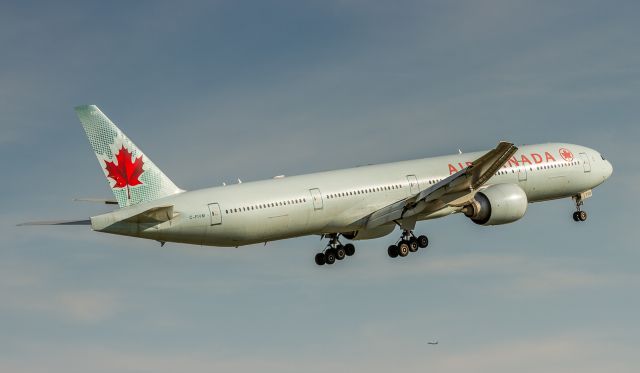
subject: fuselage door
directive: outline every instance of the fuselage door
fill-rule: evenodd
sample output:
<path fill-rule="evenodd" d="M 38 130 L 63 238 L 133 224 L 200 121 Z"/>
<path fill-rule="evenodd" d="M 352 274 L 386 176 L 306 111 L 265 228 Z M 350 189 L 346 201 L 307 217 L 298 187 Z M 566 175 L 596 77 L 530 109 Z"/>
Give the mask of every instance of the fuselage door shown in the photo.
<path fill-rule="evenodd" d="M 527 171 L 526 166 L 523 166 L 519 168 L 518 173 L 518 180 L 519 182 L 523 182 L 527 181 Z"/>
<path fill-rule="evenodd" d="M 416 176 L 414 175 L 407 175 L 407 179 L 409 184 L 410 189 L 410 193 L 413 195 L 418 194 L 420 191 L 419 184 Z"/>
<path fill-rule="evenodd" d="M 583 163 L 584 173 L 589 172 L 591 171 L 591 167 L 589 159 L 587 154 L 585 153 L 580 153 L 580 158 L 582 159 Z"/>
<path fill-rule="evenodd" d="M 317 189 L 319 188 L 309 189 L 311 196 L 313 202 L 314 210 L 319 210 L 323 209 L 323 201 L 321 193 L 319 189 Z"/>
<path fill-rule="evenodd" d="M 220 225 L 222 222 L 222 217 L 220 207 L 218 203 L 212 203 L 208 205 L 210 213 L 211 225 Z"/>

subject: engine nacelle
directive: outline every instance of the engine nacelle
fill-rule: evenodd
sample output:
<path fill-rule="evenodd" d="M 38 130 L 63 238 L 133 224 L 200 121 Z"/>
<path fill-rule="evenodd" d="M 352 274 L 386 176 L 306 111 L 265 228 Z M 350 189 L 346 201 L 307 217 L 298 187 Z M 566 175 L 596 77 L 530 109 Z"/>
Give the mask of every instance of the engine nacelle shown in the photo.
<path fill-rule="evenodd" d="M 391 233 L 394 229 L 396 225 L 384 225 L 379 227 L 374 228 L 355 231 L 344 233 L 342 233 L 342 236 L 350 240 L 360 240 L 373 239 L 383 237 Z"/>
<path fill-rule="evenodd" d="M 464 207 L 462 212 L 474 222 L 477 224 L 486 226 L 493 225 L 507 224 L 518 220 L 524 216 L 528 205 L 528 200 L 526 194 L 518 185 L 512 184 L 496 184 L 480 191 L 476 194 L 472 203 Z"/>

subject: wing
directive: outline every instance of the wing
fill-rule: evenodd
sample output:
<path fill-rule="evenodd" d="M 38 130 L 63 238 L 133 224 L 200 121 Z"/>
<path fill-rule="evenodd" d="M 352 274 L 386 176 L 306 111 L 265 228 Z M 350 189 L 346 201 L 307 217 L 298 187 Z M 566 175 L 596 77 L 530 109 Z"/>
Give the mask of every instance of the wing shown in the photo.
<path fill-rule="evenodd" d="M 485 184 L 508 160 L 518 150 L 513 144 L 506 142 L 500 142 L 497 147 L 476 160 L 471 165 L 433 185 L 419 193 L 396 202 L 377 211 L 364 218 L 364 227 L 373 228 L 390 222 L 409 218 L 419 214 L 427 214 L 436 212 L 447 207 L 461 207 L 469 203 L 473 198 L 478 188 Z"/>

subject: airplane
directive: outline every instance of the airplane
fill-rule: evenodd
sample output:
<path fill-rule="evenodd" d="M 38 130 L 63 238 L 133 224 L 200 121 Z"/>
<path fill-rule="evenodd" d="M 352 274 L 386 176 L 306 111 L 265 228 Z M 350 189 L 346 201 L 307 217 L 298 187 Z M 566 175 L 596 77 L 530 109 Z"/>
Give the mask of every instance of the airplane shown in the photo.
<path fill-rule="evenodd" d="M 431 341 L 427 343 L 430 345 L 437 345 L 440 343 L 437 341 Z"/>
<path fill-rule="evenodd" d="M 417 222 L 461 213 L 477 224 L 484 226 L 507 224 L 522 219 L 529 203 L 572 197 L 576 207 L 573 218 L 576 222 L 585 222 L 588 214 L 581 208 L 594 189 L 612 176 L 613 166 L 597 151 L 584 146 L 562 143 L 550 143 L 517 147 L 510 142 L 500 141 L 495 148 L 485 152 L 466 153 L 345 169 L 290 177 L 282 175 L 267 180 L 226 185 L 191 191 L 180 189 L 94 104 L 74 108 L 116 200 L 101 200 L 108 204 L 118 204 L 119 209 L 83 220 L 35 222 L 20 225 L 90 225 L 93 231 L 157 240 L 162 245 L 168 242 L 224 247 L 236 247 L 316 234 L 329 242 L 314 257 L 316 265 L 331 265 L 355 254 L 354 243 L 342 244 L 341 238 L 351 241 L 374 239 L 390 235 L 398 226 L 401 233 L 397 241 L 386 249 L 390 258 L 404 257 L 429 245 L 429 237 L 413 233 Z"/>

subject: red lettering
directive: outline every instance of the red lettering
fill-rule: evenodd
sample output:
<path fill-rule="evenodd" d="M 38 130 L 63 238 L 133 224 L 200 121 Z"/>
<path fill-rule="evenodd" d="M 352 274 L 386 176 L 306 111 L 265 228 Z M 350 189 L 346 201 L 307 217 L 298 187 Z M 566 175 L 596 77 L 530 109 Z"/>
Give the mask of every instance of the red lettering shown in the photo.
<path fill-rule="evenodd" d="M 510 167 L 513 167 L 515 165 L 516 167 L 519 166 L 519 162 L 517 160 L 515 156 L 510 159 L 509 159 L 508 163 Z"/>
<path fill-rule="evenodd" d="M 467 167 L 472 166 L 472 162 L 465 162 L 465 163 Z"/>
<path fill-rule="evenodd" d="M 449 170 L 450 174 L 451 175 L 457 172 L 457 169 L 451 164 L 447 165 L 449 166 Z"/>
<path fill-rule="evenodd" d="M 461 171 L 464 167 L 462 163 L 458 163 L 458 166 L 460 167 Z"/>
<path fill-rule="evenodd" d="M 546 161 L 549 162 L 550 160 L 555 162 L 555 158 L 548 152 L 545 152 Z"/>
<path fill-rule="evenodd" d="M 542 163 L 542 159 L 541 155 L 540 155 L 536 153 L 532 153 L 531 156 L 536 164 Z"/>
<path fill-rule="evenodd" d="M 526 157 L 527 156 L 523 154 L 521 157 L 521 162 L 524 166 L 524 163 L 528 163 L 530 165 L 532 164 L 530 160 Z"/>

